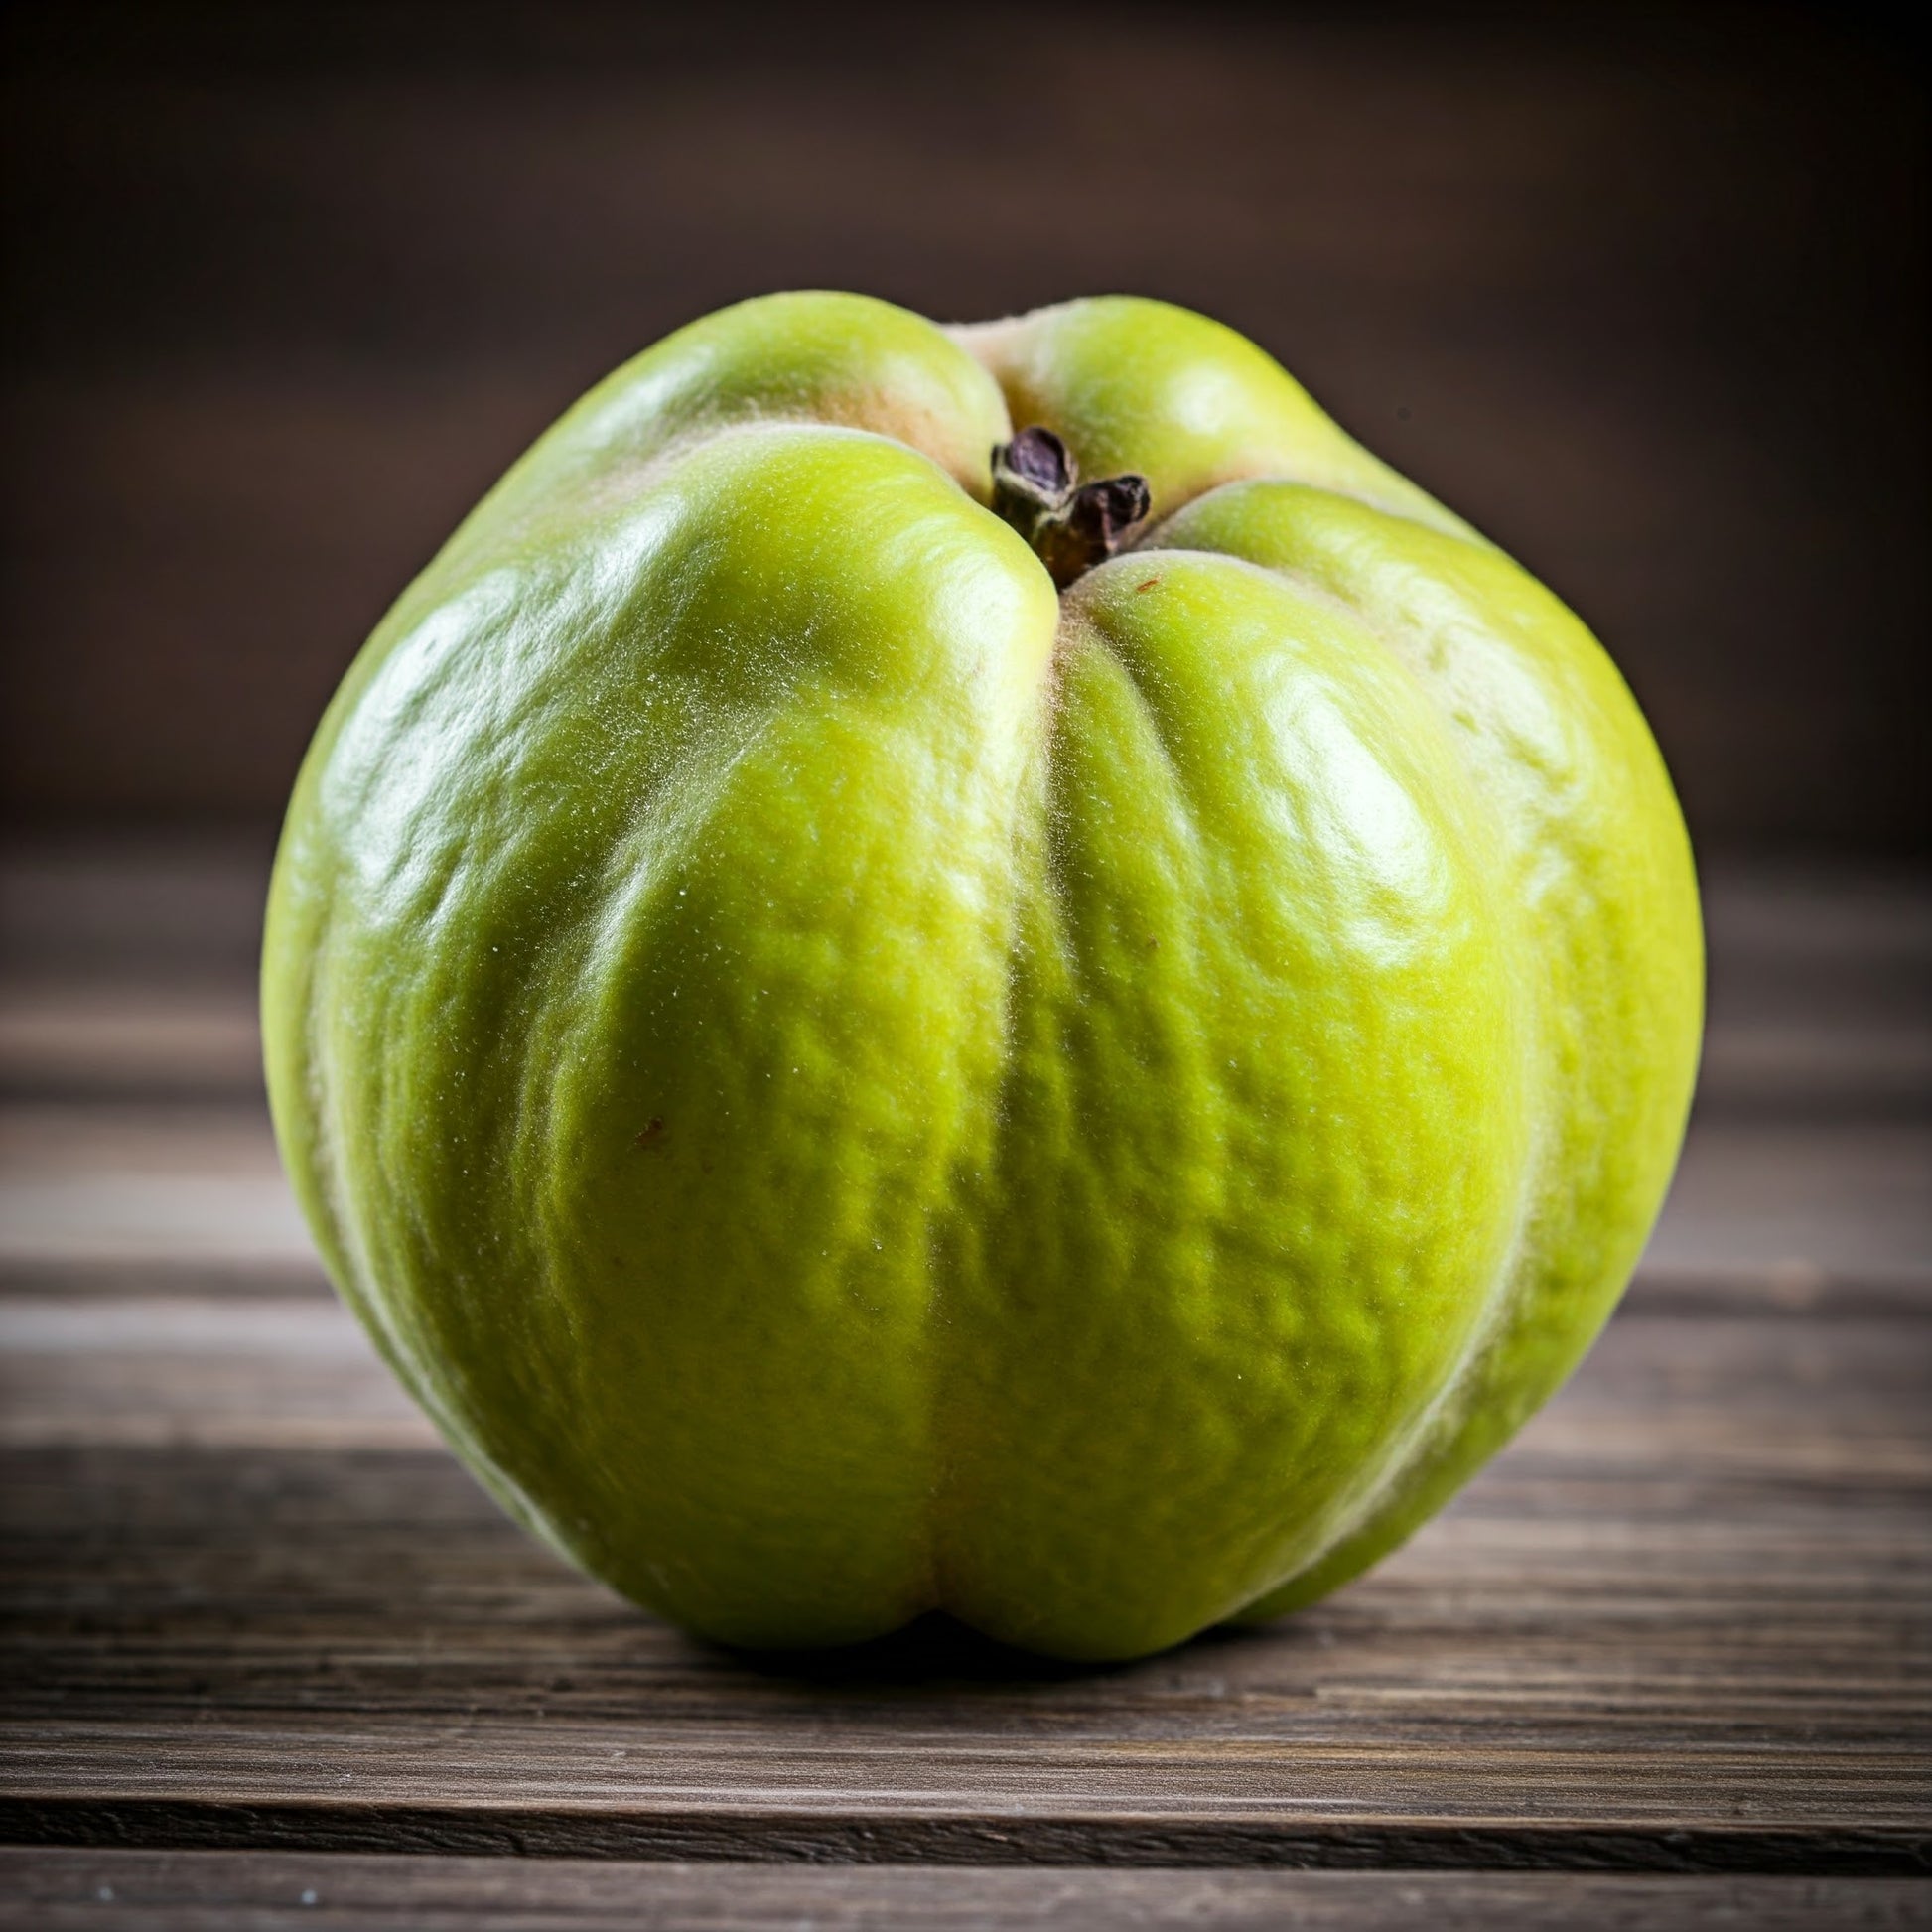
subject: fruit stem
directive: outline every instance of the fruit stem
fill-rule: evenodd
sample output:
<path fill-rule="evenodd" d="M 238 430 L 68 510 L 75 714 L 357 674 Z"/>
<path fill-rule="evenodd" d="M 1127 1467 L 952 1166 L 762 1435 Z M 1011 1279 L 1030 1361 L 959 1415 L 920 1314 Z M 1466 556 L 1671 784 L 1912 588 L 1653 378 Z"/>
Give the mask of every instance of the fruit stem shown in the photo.
<path fill-rule="evenodd" d="M 1133 473 L 1079 484 L 1076 464 L 1062 440 L 1051 431 L 1037 425 L 1020 431 L 1011 441 L 993 448 L 993 509 L 1026 538 L 1047 569 L 1057 587 L 1062 589 L 1117 550 L 1152 507 L 1147 480 Z"/>

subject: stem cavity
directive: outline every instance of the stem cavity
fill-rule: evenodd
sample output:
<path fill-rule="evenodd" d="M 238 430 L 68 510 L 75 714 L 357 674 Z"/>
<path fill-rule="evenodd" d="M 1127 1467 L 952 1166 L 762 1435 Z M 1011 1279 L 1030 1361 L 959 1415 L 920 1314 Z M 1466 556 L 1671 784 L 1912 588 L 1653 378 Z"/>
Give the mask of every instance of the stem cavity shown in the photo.
<path fill-rule="evenodd" d="M 1023 535 L 1045 566 L 1060 589 L 1115 553 L 1149 512 L 1152 500 L 1146 479 L 1135 473 L 1079 484 L 1076 466 L 1062 439 L 1048 429 L 1036 426 L 1020 431 L 1009 443 L 995 446 L 992 455 L 994 511 Z"/>

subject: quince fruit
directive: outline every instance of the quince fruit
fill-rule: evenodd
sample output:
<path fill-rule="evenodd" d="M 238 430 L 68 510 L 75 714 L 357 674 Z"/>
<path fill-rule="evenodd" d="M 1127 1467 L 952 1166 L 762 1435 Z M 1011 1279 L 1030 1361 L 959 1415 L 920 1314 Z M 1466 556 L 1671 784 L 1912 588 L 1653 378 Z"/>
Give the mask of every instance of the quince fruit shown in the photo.
<path fill-rule="evenodd" d="M 677 332 L 595 388 L 509 471 L 378 626 L 326 716 L 288 811 L 265 938 L 268 1084 L 284 1159 L 334 1280 L 454 1449 L 516 1518 L 618 1590 L 700 1634 L 747 1647 L 845 1644 L 939 1608 L 1001 1640 L 1071 1658 L 1124 1658 L 1307 1602 L 1358 1574 L 1430 1516 L 1555 1389 L 1604 1321 L 1652 1226 L 1680 1145 L 1700 1038 L 1702 938 L 1689 845 L 1661 759 L 1624 683 L 1575 616 L 1492 544 L 1343 435 L 1273 360 L 1223 326 L 1156 301 L 1099 298 L 952 331 L 860 296 L 798 293 L 744 303 Z"/>

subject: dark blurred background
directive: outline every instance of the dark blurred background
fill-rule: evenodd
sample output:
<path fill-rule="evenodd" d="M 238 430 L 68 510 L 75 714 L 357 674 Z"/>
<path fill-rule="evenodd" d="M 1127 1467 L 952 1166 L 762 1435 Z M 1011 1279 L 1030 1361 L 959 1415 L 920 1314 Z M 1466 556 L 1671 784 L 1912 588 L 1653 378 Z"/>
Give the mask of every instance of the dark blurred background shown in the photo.
<path fill-rule="evenodd" d="M 2 805 L 25 827 L 272 826 L 315 718 L 369 624 L 502 466 L 595 377 L 680 322 L 741 295 L 800 284 L 867 289 L 943 318 L 988 316 L 1090 290 L 1151 292 L 1217 314 L 1273 350 L 1349 428 L 1520 554 L 1595 625 L 1650 712 L 1704 848 L 1898 854 L 1925 847 L 1926 470 L 1923 69 L 1910 37 L 1879 10 L 1520 11 L 906 5 L 831 15 L 720 3 L 656 13 L 636 7 L 12 8 L 6 13 Z"/>

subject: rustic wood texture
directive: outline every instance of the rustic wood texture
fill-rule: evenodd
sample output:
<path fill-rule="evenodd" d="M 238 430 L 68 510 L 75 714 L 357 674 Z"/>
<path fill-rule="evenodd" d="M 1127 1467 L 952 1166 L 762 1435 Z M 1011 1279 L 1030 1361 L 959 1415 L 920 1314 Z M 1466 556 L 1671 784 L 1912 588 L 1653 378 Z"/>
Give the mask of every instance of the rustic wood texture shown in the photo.
<path fill-rule="evenodd" d="M 0 1839 L 44 1848 L 0 1863 L 5 1923 L 169 1922 L 278 1924 L 320 1870 L 340 1919 L 383 1908 L 408 1923 L 1023 1924 L 1495 1923 L 1916 1923 L 1926 1892 L 1882 1883 L 1932 1866 L 1932 1112 L 1925 1079 L 1932 891 L 1906 876 L 1738 875 L 1714 881 L 1711 1067 L 1677 1190 L 1629 1301 L 1573 1384 L 1451 1510 L 1362 1583 L 1267 1632 L 1218 1632 L 1141 1665 L 1096 1673 L 1021 1658 L 937 1621 L 863 1652 L 756 1661 L 695 1643 L 620 1603 L 512 1529 L 442 1449 L 321 1280 L 277 1173 L 252 1059 L 248 977 L 261 854 L 69 847 L 0 861 L 0 1565 L 6 1606 Z M 1168 1866 L 1145 1874 L 909 1873 L 906 1863 Z M 742 1861 L 843 1861 L 896 1867 L 870 1874 L 759 1873 Z M 1347 1867 L 1326 1878 L 1173 1867 Z M 575 1860 L 741 1862 L 594 1867 Z"/>
<path fill-rule="evenodd" d="M 315 719 L 362 635 L 503 467 L 578 393 L 657 337 L 724 302 L 784 286 L 862 288 L 947 318 L 992 316 L 1084 292 L 1142 290 L 1217 314 L 1282 357 L 1344 424 L 1526 560 L 1600 630 L 1652 716 L 1701 839 L 1820 839 L 1923 849 L 1927 505 L 1922 91 L 1914 58 L 1869 31 L 1881 9 L 1013 5 L 805 7 L 724 0 L 699 8 L 431 1 L 171 8 L 19 0 L 0 14 L 1 412 L 11 460 L 0 482 L 0 801 L 45 814 L 278 813 Z"/>
<path fill-rule="evenodd" d="M 1932 1892 L 1912 1881 L 1510 1874 L 945 1869 L 886 1866 L 807 1869 L 713 1863 L 596 1861 L 0 1849 L 0 1928 L 30 1932 L 118 1923 L 180 1924 L 262 1932 L 406 1921 L 419 1932 L 483 1925 L 493 1932 L 674 1927 L 703 1932 L 980 1932 L 989 1926 L 1044 1928 L 1051 1932 L 1366 1932 L 1396 1924 L 1444 1932 L 1519 1932 L 1558 1925 L 1602 1932 L 1816 1932 L 1823 1926 L 1885 1932 L 1932 1923 Z"/>

